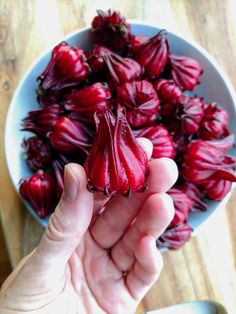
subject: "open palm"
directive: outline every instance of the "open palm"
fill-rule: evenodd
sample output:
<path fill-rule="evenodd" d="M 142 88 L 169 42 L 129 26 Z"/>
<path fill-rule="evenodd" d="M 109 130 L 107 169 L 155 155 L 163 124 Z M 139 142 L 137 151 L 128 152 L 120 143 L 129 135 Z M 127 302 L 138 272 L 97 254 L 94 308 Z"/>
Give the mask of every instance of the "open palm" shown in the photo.
<path fill-rule="evenodd" d="M 155 238 L 161 234 L 168 224 L 173 216 L 173 206 L 170 198 L 164 192 L 168 190 L 176 179 L 177 175 L 176 167 L 173 161 L 163 158 L 151 162 L 149 166 L 148 190 L 143 193 L 135 193 L 129 198 L 117 197 L 110 201 L 104 212 L 92 218 L 94 211 L 102 204 L 86 188 L 87 179 L 83 168 L 74 164 L 67 165 L 65 173 L 65 189 L 62 198 L 50 220 L 49 225 L 38 247 L 20 263 L 4 284 L 0 294 L 0 305 L 1 313 L 19 313 L 29 311 L 33 313 L 71 314 L 78 313 L 118 313 L 127 314 L 133 313 L 141 299 L 158 277 L 162 266 L 162 260 L 155 244 Z"/>

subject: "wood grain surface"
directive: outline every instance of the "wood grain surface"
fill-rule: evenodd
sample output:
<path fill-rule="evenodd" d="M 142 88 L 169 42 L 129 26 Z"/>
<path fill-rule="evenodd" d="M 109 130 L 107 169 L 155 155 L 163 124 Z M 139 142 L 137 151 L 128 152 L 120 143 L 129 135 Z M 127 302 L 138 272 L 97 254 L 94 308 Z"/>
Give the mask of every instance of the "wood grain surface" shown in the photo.
<path fill-rule="evenodd" d="M 230 0 L 136 0 L 112 0 L 108 1 L 96 0 L 89 1 L 83 0 L 31 0 L 27 1 L 19 0 L 0 0 L 0 146 L 0 213 L 5 237 L 12 266 L 16 265 L 23 255 L 27 254 L 38 242 L 42 234 L 43 230 L 26 211 L 23 207 L 11 184 L 5 162 L 3 140 L 5 119 L 10 101 L 16 87 L 25 72 L 38 55 L 58 41 L 65 35 L 82 27 L 89 25 L 97 8 L 105 9 L 112 8 L 120 10 L 127 18 L 142 20 L 181 33 L 185 36 L 198 42 L 214 57 L 227 73 L 235 88 L 236 86 L 236 0 Z M 225 306 L 230 314 L 236 314 L 236 212 L 235 208 L 236 196 L 236 190 L 225 208 L 221 208 L 209 222 L 200 230 L 198 235 L 190 240 L 183 248 L 176 252 L 167 252 L 163 253 L 165 266 L 160 279 L 143 300 L 138 309 L 137 313 L 186 301 L 208 299 L 220 302 Z"/>

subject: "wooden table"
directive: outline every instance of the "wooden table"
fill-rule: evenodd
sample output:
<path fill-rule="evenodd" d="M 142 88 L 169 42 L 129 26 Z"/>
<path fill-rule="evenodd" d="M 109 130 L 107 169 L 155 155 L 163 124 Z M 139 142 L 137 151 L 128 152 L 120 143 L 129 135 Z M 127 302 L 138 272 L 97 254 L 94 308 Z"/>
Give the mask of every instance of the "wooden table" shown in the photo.
<path fill-rule="evenodd" d="M 0 113 L 0 139 L 1 143 L 0 160 L 0 213 L 7 245 L 12 265 L 16 265 L 24 254 L 29 252 L 38 242 L 42 234 L 43 230 L 23 208 L 11 184 L 6 167 L 4 156 L 3 142 L 5 118 L 12 95 L 22 76 L 36 57 L 44 50 L 61 39 L 63 35 L 90 24 L 97 8 L 106 9 L 110 7 L 118 9 L 128 18 L 137 19 L 156 24 L 169 30 L 177 31 L 198 42 L 217 59 L 228 75 L 236 88 L 236 25 L 235 18 L 236 6 L 234 0 L 145 0 L 110 0 L 107 6 L 108 1 L 96 0 L 91 1 L 41 0 L 22 1 L 18 0 L 1 0 L 0 5 L 0 90 L 1 94 Z M 136 313 L 185 301 L 205 299 L 215 300 L 225 305 L 230 314 L 236 314 L 236 308 L 236 213 L 235 209 L 236 195 L 236 190 L 226 207 L 217 212 L 213 220 L 208 223 L 195 238 L 177 252 L 164 252 L 164 261 L 165 267 L 160 279 L 144 299 Z"/>

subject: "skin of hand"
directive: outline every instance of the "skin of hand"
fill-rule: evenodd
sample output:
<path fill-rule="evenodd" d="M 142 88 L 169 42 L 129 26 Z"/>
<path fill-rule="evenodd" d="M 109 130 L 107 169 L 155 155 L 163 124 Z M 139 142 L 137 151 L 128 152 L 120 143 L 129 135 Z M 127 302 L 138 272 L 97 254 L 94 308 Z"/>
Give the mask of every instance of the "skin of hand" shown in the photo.
<path fill-rule="evenodd" d="M 84 169 L 76 164 L 68 164 L 65 168 L 64 182 L 65 186 L 62 197 L 55 211 L 50 218 L 48 226 L 40 243 L 34 251 L 23 259 L 7 279 L 0 290 L 0 314 L 26 313 L 49 314 L 96 314 L 104 313 L 115 314 L 133 314 L 139 302 L 158 278 L 163 264 L 161 255 L 156 248 L 155 240 L 165 229 L 173 217 L 174 211 L 172 200 L 165 192 L 173 185 L 177 178 L 177 167 L 171 159 L 163 158 L 154 160 L 149 163 L 148 190 L 143 193 L 133 193 L 129 199 L 120 195 L 109 201 L 105 211 L 98 215 L 94 215 L 106 200 L 101 198 L 100 194 L 92 194 L 86 189 L 87 179 Z M 147 141 L 141 139 L 140 143 L 150 157 L 152 148 Z"/>

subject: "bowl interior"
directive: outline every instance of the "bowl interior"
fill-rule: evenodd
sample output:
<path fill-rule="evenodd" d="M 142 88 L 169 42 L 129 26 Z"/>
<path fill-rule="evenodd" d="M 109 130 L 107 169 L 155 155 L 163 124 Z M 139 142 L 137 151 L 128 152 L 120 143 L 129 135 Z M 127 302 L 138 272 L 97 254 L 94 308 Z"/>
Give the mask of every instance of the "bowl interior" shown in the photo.
<path fill-rule="evenodd" d="M 22 140 L 30 134 L 20 131 L 22 119 L 26 116 L 28 112 L 39 107 L 36 98 L 35 91 L 37 87 L 37 78 L 42 72 L 50 59 L 51 51 L 38 58 L 26 74 L 19 85 L 12 100 L 8 113 L 5 132 L 5 149 L 8 168 L 14 186 L 18 192 L 20 179 L 24 177 L 32 174 L 23 157 L 21 147 Z M 201 83 L 194 91 L 194 95 L 203 96 L 206 102 L 216 102 L 222 106 L 228 111 L 230 118 L 230 124 L 231 132 L 236 134 L 236 111 L 235 106 L 236 102 L 233 89 L 228 79 L 213 59 L 201 48 L 197 45 L 187 41 L 173 33 L 168 33 L 171 52 L 178 55 L 192 57 L 199 61 L 204 71 L 201 79 Z M 215 210 L 223 202 L 215 202 L 207 200 L 208 206 L 207 212 L 190 214 L 189 223 L 191 227 L 195 230 L 205 221 L 210 217 Z M 89 29 L 85 29 L 63 39 L 73 45 L 77 45 L 86 50 L 92 48 L 92 41 L 91 34 Z M 140 34 L 150 37 L 156 34 L 160 29 L 152 26 L 136 23 L 132 23 L 131 28 L 133 35 Z M 39 221 L 41 225 L 46 226 L 48 221 L 48 217 L 44 219 L 39 218 L 29 204 L 24 202 L 27 208 L 34 217 Z M 230 154 L 236 156 L 235 148 Z"/>

